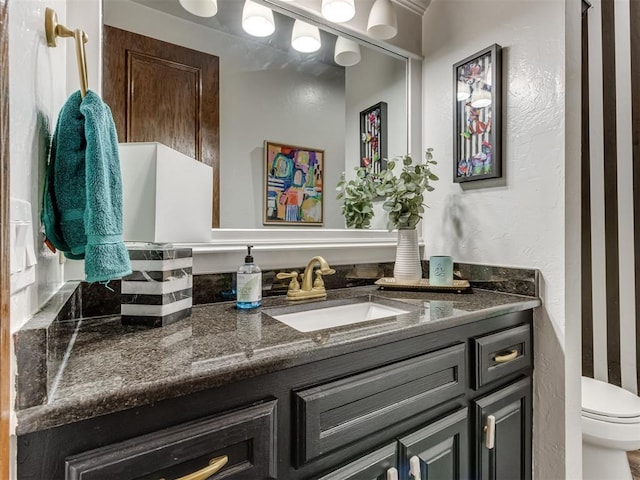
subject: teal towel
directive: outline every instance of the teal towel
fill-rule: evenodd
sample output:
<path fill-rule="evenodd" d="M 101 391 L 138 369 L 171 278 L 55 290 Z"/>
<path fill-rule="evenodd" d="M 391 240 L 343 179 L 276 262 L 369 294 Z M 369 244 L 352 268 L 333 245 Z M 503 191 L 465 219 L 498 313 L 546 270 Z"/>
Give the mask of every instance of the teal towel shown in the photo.
<path fill-rule="evenodd" d="M 90 282 L 105 282 L 131 274 L 131 267 L 128 253 L 122 239 L 122 187 L 117 136 L 110 109 L 95 93 L 89 90 L 83 100 L 79 92 L 72 94 L 61 110 L 55 131 L 46 175 L 42 219 L 45 229 L 47 240 L 71 259 L 85 259 L 86 280 Z"/>

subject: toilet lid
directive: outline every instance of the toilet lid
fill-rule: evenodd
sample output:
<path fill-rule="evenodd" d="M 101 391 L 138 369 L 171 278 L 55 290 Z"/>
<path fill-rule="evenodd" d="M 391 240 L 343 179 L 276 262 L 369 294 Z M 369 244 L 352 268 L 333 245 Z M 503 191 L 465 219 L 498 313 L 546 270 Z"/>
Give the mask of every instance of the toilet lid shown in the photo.
<path fill-rule="evenodd" d="M 620 420 L 624 423 L 631 423 L 640 422 L 640 398 L 632 393 L 619 387 L 597 380 L 590 378 L 582 377 L 582 411 L 587 416 L 592 418 L 605 417 L 602 419 L 615 422 L 617 418 L 620 422 Z"/>

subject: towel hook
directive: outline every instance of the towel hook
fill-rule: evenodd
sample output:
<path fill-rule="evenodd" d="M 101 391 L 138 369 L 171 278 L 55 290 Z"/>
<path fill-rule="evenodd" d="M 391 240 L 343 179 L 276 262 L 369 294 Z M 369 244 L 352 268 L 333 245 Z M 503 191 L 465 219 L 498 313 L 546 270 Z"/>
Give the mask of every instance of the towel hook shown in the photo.
<path fill-rule="evenodd" d="M 57 47 L 57 37 L 74 37 L 76 45 L 76 56 L 82 97 L 84 98 L 88 89 L 88 79 L 85 44 L 88 40 L 88 36 L 84 31 L 77 29 L 73 31 L 65 26 L 58 23 L 57 13 L 52 9 L 47 7 L 45 11 L 45 30 L 48 47 Z"/>

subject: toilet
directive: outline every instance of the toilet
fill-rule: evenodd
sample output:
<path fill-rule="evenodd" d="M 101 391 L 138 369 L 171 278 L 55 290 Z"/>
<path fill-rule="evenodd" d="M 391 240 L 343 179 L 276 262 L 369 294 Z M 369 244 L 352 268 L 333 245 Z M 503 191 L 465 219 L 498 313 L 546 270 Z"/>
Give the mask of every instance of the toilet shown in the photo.
<path fill-rule="evenodd" d="M 631 473 L 626 452 L 640 449 L 640 398 L 632 393 L 616 386 L 590 378 L 582 377 L 582 416 L 583 480 L 632 480 Z"/>

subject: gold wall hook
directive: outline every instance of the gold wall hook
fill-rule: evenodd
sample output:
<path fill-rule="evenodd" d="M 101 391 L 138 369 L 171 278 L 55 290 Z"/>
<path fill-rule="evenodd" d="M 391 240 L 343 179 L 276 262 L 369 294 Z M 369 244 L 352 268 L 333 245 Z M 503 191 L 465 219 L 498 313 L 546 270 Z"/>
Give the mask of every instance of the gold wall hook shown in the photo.
<path fill-rule="evenodd" d="M 58 23 L 58 19 L 56 11 L 47 7 L 45 11 L 45 29 L 47 44 L 50 47 L 57 47 L 57 37 L 74 37 L 74 31 L 61 24 Z M 83 43 L 88 43 L 88 35 L 83 31 L 82 34 Z"/>
<path fill-rule="evenodd" d="M 88 77 L 85 44 L 88 40 L 87 34 L 80 29 L 72 30 L 63 25 L 59 24 L 57 14 L 53 9 L 47 7 L 45 11 L 45 33 L 48 47 L 57 47 L 57 37 L 74 37 L 76 45 L 76 56 L 80 83 L 81 95 L 84 98 L 88 89 Z"/>

